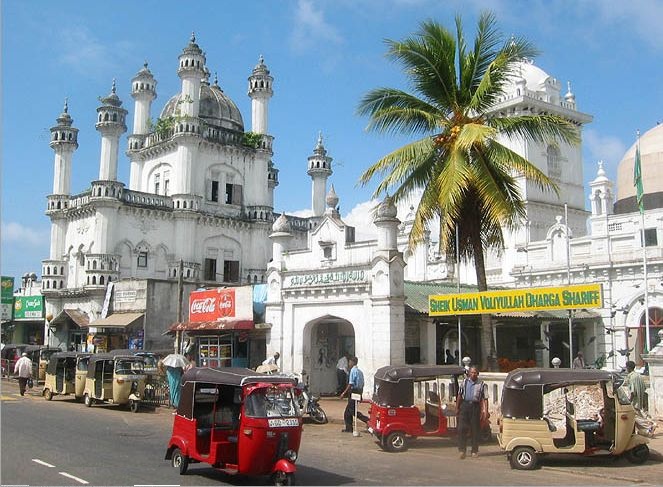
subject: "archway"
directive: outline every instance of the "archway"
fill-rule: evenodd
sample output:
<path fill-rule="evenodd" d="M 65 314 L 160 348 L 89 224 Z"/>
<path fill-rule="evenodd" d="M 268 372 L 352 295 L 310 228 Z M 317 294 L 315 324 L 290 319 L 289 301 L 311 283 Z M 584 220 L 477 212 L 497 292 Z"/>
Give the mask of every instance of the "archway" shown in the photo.
<path fill-rule="evenodd" d="M 649 344 L 648 350 L 651 350 L 657 344 L 658 340 L 657 332 L 663 327 L 663 309 L 650 306 L 648 310 L 649 314 L 650 343 Z M 637 330 L 635 346 L 635 361 L 637 366 L 641 366 L 645 364 L 641 356 L 645 352 L 646 332 L 646 324 L 645 326 L 646 315 L 643 309 Z"/>
<path fill-rule="evenodd" d="M 337 389 L 336 364 L 341 355 L 346 352 L 355 355 L 355 334 L 353 325 L 345 319 L 328 315 L 311 321 L 304 326 L 303 347 L 303 365 L 304 379 L 309 381 L 312 393 L 333 395 Z"/>

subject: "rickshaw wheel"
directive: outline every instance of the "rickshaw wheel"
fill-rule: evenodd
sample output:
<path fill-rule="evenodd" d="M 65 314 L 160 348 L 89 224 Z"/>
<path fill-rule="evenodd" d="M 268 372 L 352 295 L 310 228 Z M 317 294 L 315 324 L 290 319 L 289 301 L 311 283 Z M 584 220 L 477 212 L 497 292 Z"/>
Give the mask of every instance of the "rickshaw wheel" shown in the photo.
<path fill-rule="evenodd" d="M 92 398 L 87 394 L 85 394 L 84 397 L 84 402 L 85 406 L 90 407 L 92 406 L 93 402 Z"/>
<path fill-rule="evenodd" d="M 390 452 L 401 452 L 406 450 L 407 448 L 405 433 L 399 431 L 395 431 L 387 435 L 384 439 L 384 445 L 386 450 Z"/>
<path fill-rule="evenodd" d="M 53 395 L 50 389 L 44 389 L 43 394 L 44 398 L 49 401 L 52 399 Z"/>
<path fill-rule="evenodd" d="M 295 485 L 295 473 L 288 473 L 281 471 L 276 471 L 272 476 L 272 481 L 273 485 L 278 486 L 290 486 Z"/>
<path fill-rule="evenodd" d="M 172 455 L 171 460 L 171 465 L 174 467 L 179 469 L 179 474 L 183 475 L 188 471 L 189 460 L 188 456 L 183 455 L 179 448 L 175 448 Z"/>
<path fill-rule="evenodd" d="M 139 402 L 134 400 L 130 400 L 129 405 L 130 411 L 134 413 L 138 412 L 139 408 Z"/>
<path fill-rule="evenodd" d="M 641 464 L 647 461 L 649 457 L 649 449 L 647 445 L 641 444 L 626 452 L 626 457 L 628 461 L 634 464 Z"/>
<path fill-rule="evenodd" d="M 533 448 L 525 446 L 517 447 L 512 451 L 510 459 L 511 466 L 515 469 L 524 470 L 531 470 L 535 468 L 538 462 L 537 454 Z"/>

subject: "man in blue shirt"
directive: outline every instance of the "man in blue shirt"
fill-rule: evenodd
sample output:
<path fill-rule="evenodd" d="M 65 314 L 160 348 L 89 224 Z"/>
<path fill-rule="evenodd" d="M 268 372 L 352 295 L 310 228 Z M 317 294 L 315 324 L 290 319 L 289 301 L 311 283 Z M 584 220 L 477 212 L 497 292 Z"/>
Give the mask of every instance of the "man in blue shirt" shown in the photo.
<path fill-rule="evenodd" d="M 353 432 L 353 418 L 355 414 L 356 401 L 352 399 L 352 394 L 363 395 L 364 379 L 363 372 L 357 367 L 358 361 L 357 357 L 351 357 L 348 361 L 348 365 L 350 369 L 348 380 L 348 383 L 339 397 L 343 398 L 347 392 L 351 392 L 348 396 L 348 403 L 344 412 L 344 417 L 345 427 L 342 432 Z M 358 412 L 357 417 L 366 423 L 369 419 L 363 414 Z"/>
<path fill-rule="evenodd" d="M 478 379 L 479 373 L 477 367 L 473 366 L 469 368 L 468 376 L 460 385 L 460 389 L 457 396 L 456 408 L 458 435 L 458 447 L 460 460 L 466 458 L 466 449 L 468 433 L 471 441 L 471 457 L 478 457 L 478 445 L 480 433 L 481 423 L 487 420 L 488 409 L 487 394 L 487 388 L 486 384 Z"/>

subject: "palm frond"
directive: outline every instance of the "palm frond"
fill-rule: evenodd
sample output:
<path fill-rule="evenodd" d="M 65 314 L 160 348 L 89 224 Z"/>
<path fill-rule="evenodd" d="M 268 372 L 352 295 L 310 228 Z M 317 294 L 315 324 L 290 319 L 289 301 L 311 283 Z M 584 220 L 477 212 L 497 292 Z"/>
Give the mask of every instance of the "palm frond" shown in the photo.
<path fill-rule="evenodd" d="M 428 133 L 438 130 L 444 118 L 444 113 L 440 113 L 437 108 L 422 100 L 404 91 L 390 88 L 381 88 L 369 91 L 361 100 L 357 110 L 358 115 L 368 115 L 370 119 L 367 129 L 381 132 L 404 133 Z"/>
<path fill-rule="evenodd" d="M 503 117 L 496 117 L 488 119 L 487 123 L 495 128 L 501 133 L 509 137 L 519 137 L 532 140 L 536 142 L 547 144 L 557 141 L 561 141 L 570 145 L 574 145 L 578 144 L 580 140 L 578 127 L 568 120 L 556 115 L 542 115 L 527 115 Z"/>

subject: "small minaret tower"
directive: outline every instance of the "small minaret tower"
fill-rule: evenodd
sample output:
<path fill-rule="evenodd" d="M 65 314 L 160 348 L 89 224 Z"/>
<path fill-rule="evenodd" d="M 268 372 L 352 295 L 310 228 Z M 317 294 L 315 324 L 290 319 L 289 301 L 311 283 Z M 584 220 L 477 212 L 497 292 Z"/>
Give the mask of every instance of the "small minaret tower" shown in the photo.
<path fill-rule="evenodd" d="M 101 98 L 102 105 L 97 108 L 98 117 L 95 127 L 102 135 L 100 161 L 99 180 L 104 181 L 117 181 L 117 170 L 119 146 L 119 138 L 127 129 L 125 122 L 128 111 L 121 107 L 122 103 L 116 93 L 115 79 L 113 81 L 111 92 L 108 96 Z"/>
<path fill-rule="evenodd" d="M 71 169 L 73 153 L 78 147 L 77 139 L 78 129 L 73 127 L 73 119 L 68 113 L 68 104 L 67 99 L 65 99 L 63 111 L 56 120 L 58 125 L 51 127 L 51 140 L 49 145 L 55 152 L 54 168 L 53 191 L 53 195 L 70 195 Z"/>
<path fill-rule="evenodd" d="M 598 163 L 597 177 L 589 183 L 590 187 L 590 193 L 589 197 L 591 206 L 592 217 L 604 216 L 613 214 L 613 209 L 614 199 L 612 191 L 612 182 L 607 178 L 606 173 L 603 167 L 603 162 L 601 159 Z"/>
<path fill-rule="evenodd" d="M 308 157 L 308 167 L 307 174 L 311 176 L 312 180 L 312 210 L 315 217 L 321 217 L 325 210 L 326 186 L 327 179 L 332 173 L 332 158 L 326 155 L 328 153 L 324 147 L 322 135 L 320 132 L 317 143 L 313 155 Z"/>
<path fill-rule="evenodd" d="M 153 101 L 157 96 L 156 89 L 157 82 L 148 68 L 148 63 L 145 62 L 142 69 L 136 74 L 132 80 L 132 87 L 131 96 L 135 100 L 134 105 L 133 133 L 129 137 L 127 154 L 131 160 L 130 169 L 130 181 L 129 185 L 130 189 L 139 191 L 142 172 L 142 162 L 135 156 L 135 152 L 141 150 L 145 145 L 145 140 L 150 130 L 151 105 Z"/>
<path fill-rule="evenodd" d="M 259 63 L 255 67 L 251 75 L 248 79 L 249 84 L 248 95 L 252 100 L 252 131 L 255 133 L 264 134 L 268 134 L 268 107 L 269 101 L 273 94 L 272 88 L 273 78 L 264 62 L 262 54 L 259 59 Z"/>
<path fill-rule="evenodd" d="M 207 72 L 205 68 L 206 58 L 203 52 L 196 42 L 195 34 L 192 33 L 189 44 L 184 48 L 182 54 L 178 57 L 179 62 L 178 75 L 182 82 L 181 88 L 180 109 L 181 116 L 198 117 L 199 112 L 201 80 L 207 76 Z"/>

